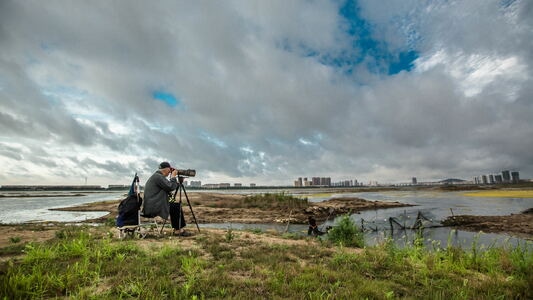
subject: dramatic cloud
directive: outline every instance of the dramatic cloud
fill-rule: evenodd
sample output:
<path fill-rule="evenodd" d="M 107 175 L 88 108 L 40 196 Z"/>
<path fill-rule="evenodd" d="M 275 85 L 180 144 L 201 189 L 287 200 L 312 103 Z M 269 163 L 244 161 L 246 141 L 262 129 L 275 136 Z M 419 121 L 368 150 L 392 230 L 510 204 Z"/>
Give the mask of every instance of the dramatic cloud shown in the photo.
<path fill-rule="evenodd" d="M 520 171 L 522 177 L 533 177 L 533 4 L 528 0 L 420 1 L 192 1 L 0 1 L 0 130 L 0 184 L 127 184 L 136 171 L 146 180 L 163 159 L 181 168 L 195 168 L 202 183 L 230 182 L 289 185 L 297 177 L 330 176 L 332 180 L 357 179 L 363 182 L 406 182 L 414 175 L 422 181 L 455 177 L 466 179 L 507 169 Z"/>

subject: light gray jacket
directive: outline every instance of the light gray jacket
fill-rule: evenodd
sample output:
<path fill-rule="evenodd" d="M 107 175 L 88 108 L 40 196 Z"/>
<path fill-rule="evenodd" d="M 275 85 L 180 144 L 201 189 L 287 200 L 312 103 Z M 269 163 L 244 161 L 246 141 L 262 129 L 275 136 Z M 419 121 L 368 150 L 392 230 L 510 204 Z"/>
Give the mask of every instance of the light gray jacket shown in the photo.
<path fill-rule="evenodd" d="M 144 192 L 144 202 L 143 215 L 148 216 L 159 216 L 164 219 L 168 219 L 169 215 L 169 196 L 178 186 L 176 178 L 172 178 L 170 181 L 158 170 L 149 178 L 145 185 Z"/>

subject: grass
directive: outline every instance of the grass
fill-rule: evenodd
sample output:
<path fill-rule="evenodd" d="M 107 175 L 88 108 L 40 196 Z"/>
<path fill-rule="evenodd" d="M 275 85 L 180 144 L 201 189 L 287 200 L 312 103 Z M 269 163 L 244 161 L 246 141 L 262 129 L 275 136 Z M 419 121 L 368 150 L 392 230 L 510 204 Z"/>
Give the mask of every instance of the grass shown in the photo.
<path fill-rule="evenodd" d="M 251 195 L 243 198 L 223 201 L 212 202 L 205 205 L 220 208 L 251 208 L 270 209 L 274 208 L 283 209 L 305 208 L 309 206 L 308 198 L 300 198 L 282 192 L 280 193 L 270 193 Z"/>
<path fill-rule="evenodd" d="M 61 229 L 50 242 L 25 245 L 23 255 L 0 264 L 0 294 L 6 299 L 35 298 L 117 299 L 124 298 L 159 299 L 216 299 L 223 298 L 246 299 L 390 299 L 394 298 L 425 299 L 531 299 L 533 295 L 533 249 L 525 244 L 514 247 L 490 247 L 478 250 L 477 244 L 466 250 L 450 245 L 442 247 L 438 245 L 428 250 L 416 242 L 406 247 L 397 247 L 391 240 L 377 246 L 362 248 L 349 247 L 345 244 L 311 238 L 295 239 L 270 233 L 257 234 L 247 231 L 225 230 L 205 230 L 193 237 L 183 240 L 172 238 L 156 238 L 145 240 L 116 240 L 105 234 L 109 228 L 96 229 L 83 227 Z M 351 229 L 349 222 L 340 226 Z"/>
<path fill-rule="evenodd" d="M 476 197 L 500 197 L 527 198 L 533 198 L 533 189 L 529 190 L 494 190 L 486 191 L 474 192 L 464 193 L 465 196 Z"/>

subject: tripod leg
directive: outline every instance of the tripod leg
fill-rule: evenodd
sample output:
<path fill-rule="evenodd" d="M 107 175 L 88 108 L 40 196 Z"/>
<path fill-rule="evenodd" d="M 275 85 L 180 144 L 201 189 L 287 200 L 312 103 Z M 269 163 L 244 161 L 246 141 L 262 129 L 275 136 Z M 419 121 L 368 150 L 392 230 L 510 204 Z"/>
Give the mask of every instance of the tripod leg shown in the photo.
<path fill-rule="evenodd" d="M 197 220 L 193 211 L 192 206 L 190 203 L 188 196 L 184 187 L 182 185 L 183 192 L 187 201 L 188 204 L 195 223 L 198 230 L 199 233 L 200 231 L 200 229 Z"/>
<path fill-rule="evenodd" d="M 159 235 L 161 235 L 163 232 L 164 228 L 166 224 L 166 221 L 168 220 L 164 219 L 163 223 L 159 231 Z"/>
<path fill-rule="evenodd" d="M 182 185 L 183 184 L 179 183 L 179 205 L 178 222 L 178 230 L 181 230 L 182 226 L 182 222 L 181 221 L 183 217 L 182 204 L 182 195 L 181 188 L 182 190 Z"/>

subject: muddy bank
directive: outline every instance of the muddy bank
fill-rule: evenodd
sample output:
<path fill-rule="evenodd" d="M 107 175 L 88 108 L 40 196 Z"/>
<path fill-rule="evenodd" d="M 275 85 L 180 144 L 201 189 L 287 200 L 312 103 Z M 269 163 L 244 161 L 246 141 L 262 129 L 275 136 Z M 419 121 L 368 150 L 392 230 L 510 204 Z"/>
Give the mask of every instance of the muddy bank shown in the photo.
<path fill-rule="evenodd" d="M 446 226 L 451 226 L 461 230 L 474 231 L 479 231 L 495 233 L 508 233 L 525 238 L 532 239 L 533 237 L 533 207 L 519 214 L 514 214 L 503 216 L 482 216 L 464 215 L 450 216 L 441 223 Z"/>

